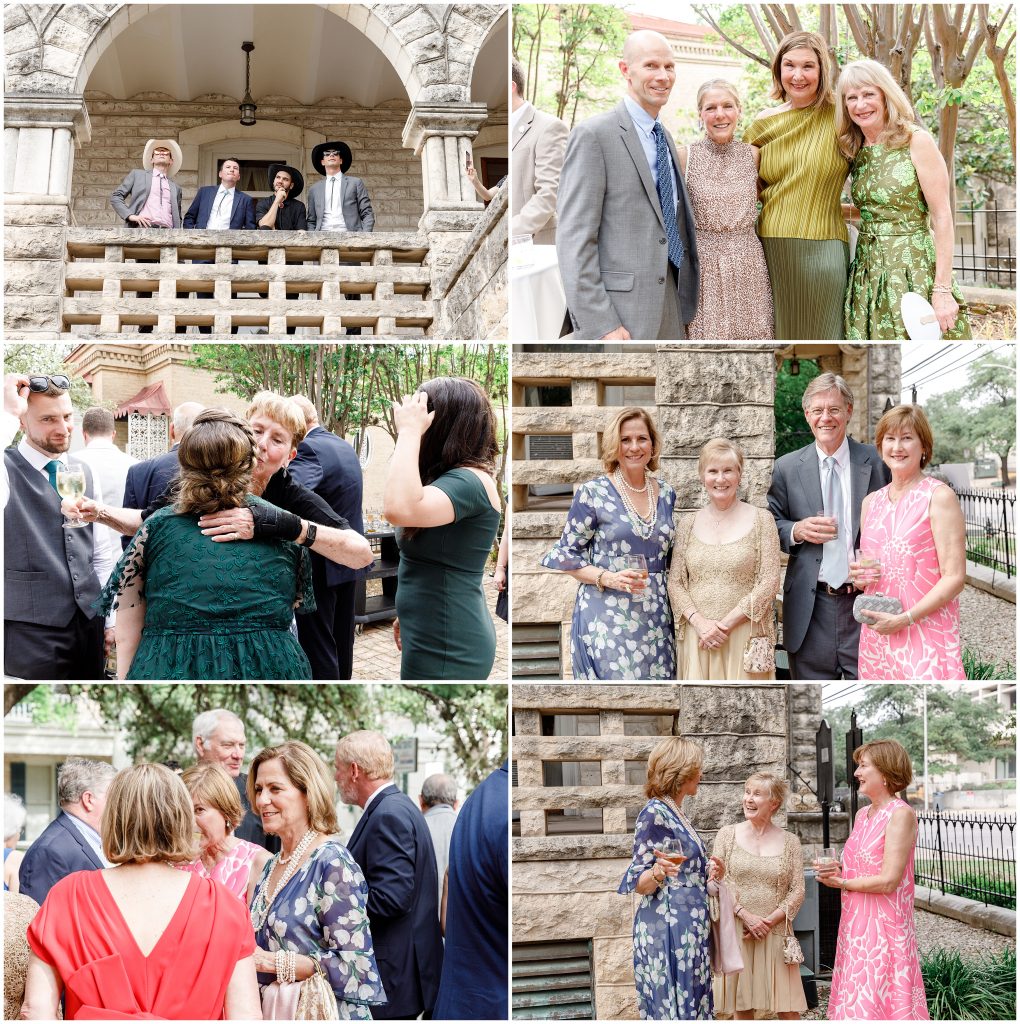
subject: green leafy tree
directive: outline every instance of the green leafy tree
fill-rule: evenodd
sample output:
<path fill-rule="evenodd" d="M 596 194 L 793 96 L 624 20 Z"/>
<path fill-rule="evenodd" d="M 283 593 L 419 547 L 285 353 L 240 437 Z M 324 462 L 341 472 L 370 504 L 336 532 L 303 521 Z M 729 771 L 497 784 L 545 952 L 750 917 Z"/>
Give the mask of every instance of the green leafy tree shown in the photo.
<path fill-rule="evenodd" d="M 428 724 L 438 729 L 450 742 L 453 756 L 472 787 L 480 782 L 508 756 L 508 689 L 505 685 L 475 684 L 404 684 L 385 688 L 380 695 L 380 708 L 408 717 L 416 724 Z"/>
<path fill-rule="evenodd" d="M 1001 756 L 1001 735 L 1008 722 L 1006 712 L 993 702 L 976 700 L 962 690 L 943 687 L 899 683 L 870 685 L 857 707 L 859 721 L 863 728 L 865 741 L 883 738 L 896 739 L 908 750 L 916 776 L 922 772 L 924 763 L 922 697 L 927 690 L 928 710 L 929 770 L 935 772 L 950 770 L 957 763 L 969 760 L 980 762 Z"/>
<path fill-rule="evenodd" d="M 560 4 L 518 4 L 513 6 L 514 29 L 513 46 L 525 75 L 528 97 L 535 105 L 554 113 L 572 127 L 580 115 L 587 116 L 591 104 L 600 103 L 606 88 L 618 80 L 619 74 L 616 63 L 631 25 L 626 13 L 618 7 L 607 4 L 564 3 Z"/>
<path fill-rule="evenodd" d="M 804 359 L 799 361 L 799 371 L 795 376 L 791 371 L 791 361 L 785 361 L 776 378 L 774 410 L 775 414 L 775 458 L 796 450 L 810 442 L 812 436 L 803 412 L 802 397 L 809 382 L 822 371 L 816 361 Z"/>

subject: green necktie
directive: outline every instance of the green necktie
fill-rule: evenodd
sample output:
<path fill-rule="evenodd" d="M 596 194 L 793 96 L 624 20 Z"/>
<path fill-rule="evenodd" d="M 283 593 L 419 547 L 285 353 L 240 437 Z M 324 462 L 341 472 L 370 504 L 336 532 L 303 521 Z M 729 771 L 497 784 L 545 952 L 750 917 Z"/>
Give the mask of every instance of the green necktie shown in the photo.
<path fill-rule="evenodd" d="M 51 486 L 56 490 L 57 488 L 57 473 L 62 464 L 59 460 L 51 460 L 45 466 Z"/>

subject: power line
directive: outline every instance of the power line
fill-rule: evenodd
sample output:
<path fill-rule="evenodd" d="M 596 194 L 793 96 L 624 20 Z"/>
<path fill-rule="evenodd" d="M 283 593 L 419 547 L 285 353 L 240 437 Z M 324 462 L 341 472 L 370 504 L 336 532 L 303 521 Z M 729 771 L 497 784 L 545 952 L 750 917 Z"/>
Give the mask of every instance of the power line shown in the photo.
<path fill-rule="evenodd" d="M 942 378 L 951 372 L 962 369 L 1010 345 L 1010 343 L 1003 343 L 995 348 L 974 353 L 969 352 L 924 378 L 920 380 L 902 386 L 901 393 L 914 388 L 918 388 Z"/>
<path fill-rule="evenodd" d="M 936 359 L 944 353 L 951 350 L 956 346 L 950 345 L 946 345 L 937 352 L 922 360 L 921 362 L 901 372 L 904 374 L 914 373 L 931 361 Z"/>

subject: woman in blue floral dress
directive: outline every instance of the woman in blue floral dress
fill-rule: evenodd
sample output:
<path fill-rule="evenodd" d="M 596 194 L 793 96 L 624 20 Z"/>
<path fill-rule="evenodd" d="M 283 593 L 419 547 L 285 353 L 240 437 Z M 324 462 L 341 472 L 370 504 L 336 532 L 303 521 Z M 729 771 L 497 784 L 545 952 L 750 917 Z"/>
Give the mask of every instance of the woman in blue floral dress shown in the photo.
<path fill-rule="evenodd" d="M 620 894 L 636 892 L 641 898 L 635 915 L 633 935 L 635 979 L 641 1020 L 704 1020 L 713 1018 L 712 973 L 709 948 L 710 927 L 707 881 L 721 878 L 725 868 L 717 858 L 709 856 L 696 830 L 680 808 L 684 797 L 695 795 L 700 781 L 703 752 L 698 744 L 682 737 L 670 737 L 659 741 L 650 754 L 645 792 L 649 800 L 637 818 L 632 862 L 618 888 Z M 679 855 L 664 848 L 665 839 L 678 842 Z"/>
<path fill-rule="evenodd" d="M 367 910 L 368 888 L 362 871 L 345 846 L 334 835 L 339 830 L 333 803 L 335 787 L 326 766 L 314 751 L 301 741 L 291 741 L 262 750 L 253 760 L 246 783 L 250 806 L 259 814 L 264 831 L 280 836 L 281 850 L 266 865 L 254 891 L 250 908 L 256 941 L 255 960 L 266 1019 L 296 1019 L 300 990 L 295 984 L 321 972 L 335 998 L 339 1019 L 372 1020 L 371 1008 L 387 1002 L 376 961 Z"/>
<path fill-rule="evenodd" d="M 657 468 L 662 444 L 650 414 L 633 406 L 619 412 L 603 435 L 603 461 L 607 474 L 582 484 L 576 491 L 560 541 L 541 561 L 544 567 L 569 573 L 579 583 L 572 620 L 571 637 L 572 670 L 574 679 L 676 679 L 673 617 L 666 588 L 667 560 L 673 542 L 675 493 L 668 483 L 651 475 Z M 626 564 L 627 556 L 644 556 L 646 571 Z"/>

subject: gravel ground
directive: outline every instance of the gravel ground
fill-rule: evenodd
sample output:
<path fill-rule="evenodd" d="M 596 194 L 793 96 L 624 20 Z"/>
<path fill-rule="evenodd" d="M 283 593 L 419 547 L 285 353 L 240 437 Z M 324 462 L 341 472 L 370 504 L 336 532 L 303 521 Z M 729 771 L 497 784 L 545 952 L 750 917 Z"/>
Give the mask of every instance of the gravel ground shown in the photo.
<path fill-rule="evenodd" d="M 1008 947 L 1015 947 L 1015 939 L 973 927 L 953 919 L 918 909 L 915 913 L 915 922 L 919 951 L 922 955 L 935 948 L 945 948 L 958 949 L 964 958 L 977 958 L 996 953 Z M 819 1006 L 807 1012 L 802 1019 L 824 1021 L 830 986 L 827 982 L 818 982 Z"/>
<path fill-rule="evenodd" d="M 968 585 L 960 595 L 961 632 L 964 645 L 979 653 L 982 660 L 1002 665 L 1008 664 L 1016 665 L 1016 605 Z"/>

